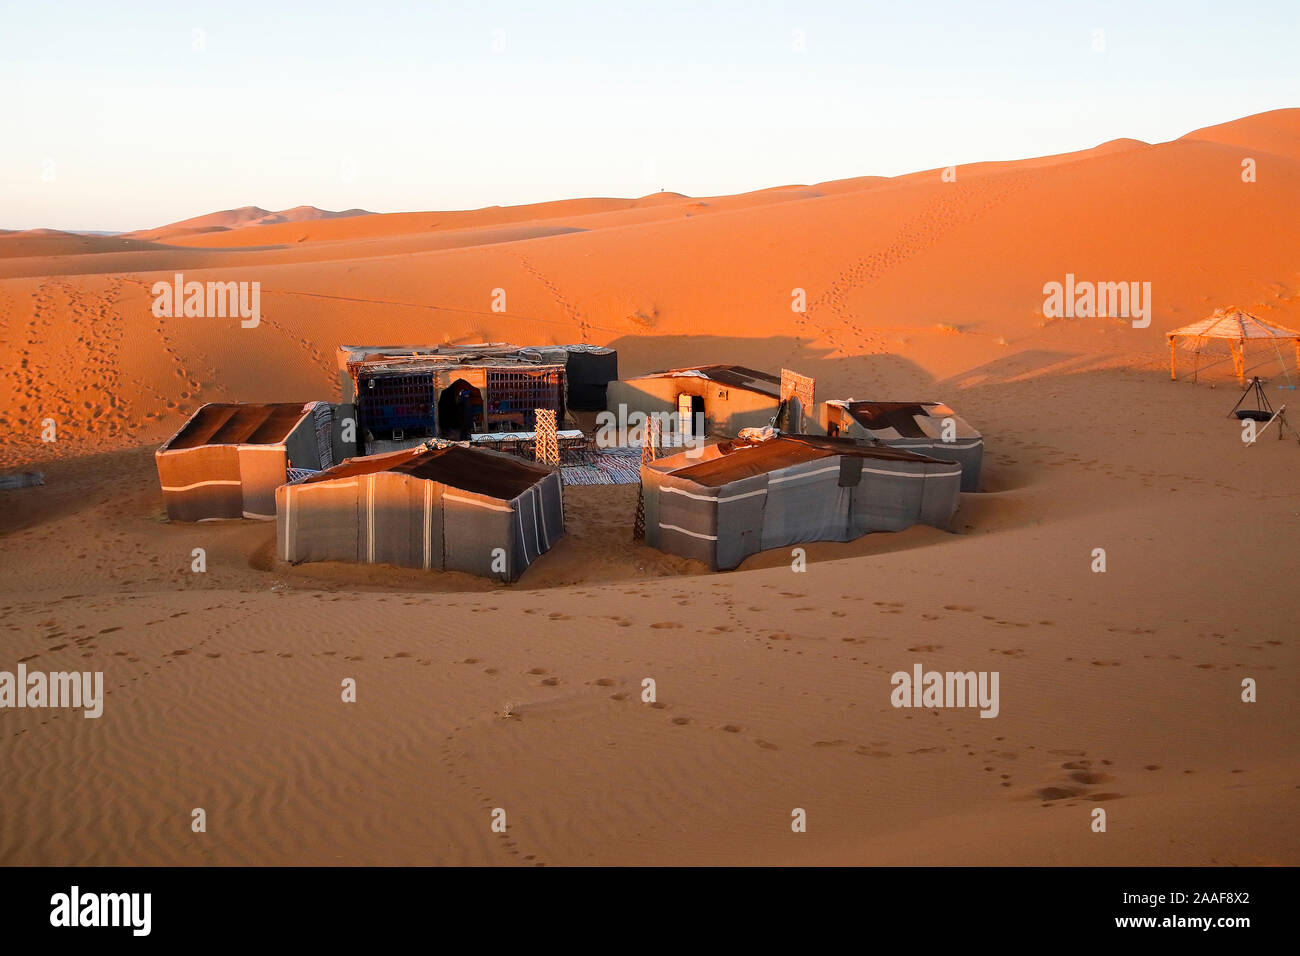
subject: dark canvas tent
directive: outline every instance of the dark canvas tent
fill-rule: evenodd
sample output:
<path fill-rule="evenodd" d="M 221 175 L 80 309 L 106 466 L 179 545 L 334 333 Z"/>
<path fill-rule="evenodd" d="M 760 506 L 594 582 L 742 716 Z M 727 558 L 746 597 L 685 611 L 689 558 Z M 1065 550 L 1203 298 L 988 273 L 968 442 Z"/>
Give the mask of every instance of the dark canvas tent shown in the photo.
<path fill-rule="evenodd" d="M 948 406 L 937 402 L 884 402 L 831 400 L 822 405 L 822 426 L 828 435 L 875 442 L 887 446 L 958 462 L 962 468 L 961 491 L 974 492 L 979 490 L 984 444 L 982 435 Z"/>
<path fill-rule="evenodd" d="M 394 565 L 437 570 L 458 570 L 511 582 L 565 533 L 561 480 L 557 471 L 507 454 L 453 445 L 439 448 L 421 447 L 349 460 L 326 471 L 281 487 L 276 494 L 278 556 L 291 562 L 331 560 Z"/>
<path fill-rule="evenodd" d="M 217 518 L 254 518 L 272 520 L 275 515 L 275 489 L 286 482 L 288 467 L 318 469 L 331 465 L 332 407 L 325 402 L 265 404 L 217 403 L 204 405 L 154 454 L 168 517 L 172 520 L 194 521 Z"/>
<path fill-rule="evenodd" d="M 739 439 L 708 446 L 695 455 L 685 452 L 642 465 L 646 542 L 660 550 L 700 560 L 714 570 L 735 568 L 747 556 L 763 550 L 822 540 L 847 541 L 873 531 L 897 531 L 919 522 L 946 528 L 959 500 L 961 469 L 955 462 L 934 459 L 901 450 L 810 436 L 783 436 L 759 441 Z"/>

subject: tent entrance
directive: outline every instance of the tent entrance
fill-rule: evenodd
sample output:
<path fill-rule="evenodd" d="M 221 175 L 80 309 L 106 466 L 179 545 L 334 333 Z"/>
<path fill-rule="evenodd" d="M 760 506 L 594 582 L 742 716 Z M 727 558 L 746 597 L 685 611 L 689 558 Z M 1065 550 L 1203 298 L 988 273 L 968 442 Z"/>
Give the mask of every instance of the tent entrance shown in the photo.
<path fill-rule="evenodd" d="M 827 411 L 827 437 L 847 437 L 850 433 L 853 422 L 851 415 L 844 409 L 828 404 Z"/>
<path fill-rule="evenodd" d="M 683 436 L 704 437 L 704 400 L 702 396 L 681 393 L 678 398 L 678 424 Z"/>
<path fill-rule="evenodd" d="M 438 400 L 438 433 L 440 437 L 452 440 L 467 440 L 475 430 L 480 430 L 483 417 L 483 400 L 481 391 L 463 379 L 456 379 L 444 390 Z"/>

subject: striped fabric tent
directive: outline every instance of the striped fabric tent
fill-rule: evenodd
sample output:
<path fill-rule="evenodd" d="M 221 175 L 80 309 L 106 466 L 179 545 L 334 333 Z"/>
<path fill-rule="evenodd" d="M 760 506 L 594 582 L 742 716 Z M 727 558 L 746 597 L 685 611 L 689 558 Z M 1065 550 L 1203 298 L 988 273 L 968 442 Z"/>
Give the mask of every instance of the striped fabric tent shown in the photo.
<path fill-rule="evenodd" d="M 1219 309 L 1209 318 L 1167 333 L 1170 346 L 1171 379 L 1176 379 L 1176 353 L 1178 345 L 1196 353 L 1198 365 L 1194 368 L 1193 382 L 1199 365 L 1199 355 L 1205 345 L 1214 341 L 1226 342 L 1233 360 L 1234 371 L 1240 383 L 1245 385 L 1245 345 L 1247 340 L 1270 342 L 1285 370 L 1285 363 L 1279 347 L 1279 342 L 1291 342 L 1295 350 L 1297 364 L 1300 365 L 1300 332 L 1264 322 L 1252 314 L 1236 309 Z"/>
<path fill-rule="evenodd" d="M 275 519 L 275 489 L 287 481 L 289 467 L 315 470 L 332 464 L 333 407 L 325 402 L 267 404 L 213 403 L 203 405 L 184 425 L 155 452 L 156 465 L 169 521 L 192 521 L 233 518 Z"/>
<path fill-rule="evenodd" d="M 351 459 L 329 469 L 277 488 L 275 495 L 278 555 L 287 562 L 334 561 L 388 564 L 432 570 L 456 570 L 513 582 L 565 533 L 561 478 L 557 470 L 490 450 L 452 445 L 417 448 Z"/>
<path fill-rule="evenodd" d="M 936 459 L 889 447 L 864 445 L 847 439 L 786 435 L 763 439 L 736 438 L 642 464 L 646 544 L 666 552 L 698 560 L 714 570 L 734 569 L 748 556 L 764 550 L 817 541 L 847 541 L 874 531 L 897 531 L 921 522 L 946 529 L 958 507 L 962 470 L 955 461 Z"/>

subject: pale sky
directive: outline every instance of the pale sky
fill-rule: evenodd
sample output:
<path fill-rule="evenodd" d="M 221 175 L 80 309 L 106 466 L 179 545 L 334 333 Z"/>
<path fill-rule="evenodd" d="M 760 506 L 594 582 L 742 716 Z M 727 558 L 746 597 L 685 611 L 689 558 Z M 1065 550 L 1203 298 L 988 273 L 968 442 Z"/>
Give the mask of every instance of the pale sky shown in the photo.
<path fill-rule="evenodd" d="M 1245 115 L 1300 104 L 1300 11 L 1295 0 L 1211 2 L 723 2 L 292 2 L 0 2 L 0 227 L 131 230 L 247 204 L 276 210 L 302 204 L 386 212 L 504 205 L 581 196 L 640 196 L 662 188 L 699 196 L 1062 152 L 1125 136 L 1156 142 Z"/>

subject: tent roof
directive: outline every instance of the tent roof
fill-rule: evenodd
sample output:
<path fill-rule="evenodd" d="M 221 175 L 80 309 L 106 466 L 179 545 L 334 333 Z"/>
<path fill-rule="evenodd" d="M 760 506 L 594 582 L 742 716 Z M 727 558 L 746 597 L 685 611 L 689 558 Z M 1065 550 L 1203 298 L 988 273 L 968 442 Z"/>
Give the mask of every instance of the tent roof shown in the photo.
<path fill-rule="evenodd" d="M 933 436 L 923 428 L 919 419 L 953 419 L 962 438 L 978 438 L 981 434 L 945 404 L 938 402 L 890 402 L 858 401 L 850 400 L 828 400 L 825 405 L 839 407 L 849 414 L 857 423 L 870 432 L 885 433 L 886 439 L 901 438 L 925 438 Z"/>
<path fill-rule="evenodd" d="M 1206 337 L 1228 339 L 1236 341 L 1248 339 L 1300 339 L 1300 333 L 1290 329 L 1264 322 L 1250 313 L 1233 309 L 1219 309 L 1209 318 L 1169 332 L 1167 337 Z"/>
<path fill-rule="evenodd" d="M 719 487 L 734 481 L 778 470 L 809 461 L 840 456 L 849 456 L 877 460 L 933 462 L 937 459 L 883 446 L 863 446 L 851 440 L 812 436 L 785 435 L 763 441 L 748 441 L 741 439 L 720 443 L 717 447 L 721 454 L 717 457 L 667 471 L 675 477 L 686 479 L 707 487 Z M 672 457 L 687 462 L 692 461 L 685 452 Z M 668 462 L 662 459 L 653 465 L 661 467 Z"/>
<path fill-rule="evenodd" d="M 685 377 L 704 378 L 726 386 L 745 389 L 774 397 L 779 397 L 781 379 L 777 376 L 743 366 L 717 364 L 663 370 L 636 377 L 641 379 Z"/>
<path fill-rule="evenodd" d="M 549 468 L 529 463 L 516 457 L 483 449 L 452 446 L 431 449 L 421 446 L 396 452 L 354 458 L 304 479 L 303 484 L 322 482 L 384 472 L 391 472 L 438 482 L 460 490 L 508 501 L 523 493 L 551 472 Z"/>
<path fill-rule="evenodd" d="M 210 403 L 200 407 L 165 446 L 164 450 L 188 449 L 204 445 L 222 445 L 253 444 L 276 445 L 284 441 L 315 403 L 244 404 L 240 403 Z"/>
<path fill-rule="evenodd" d="M 339 370 L 358 370 L 362 368 L 384 370 L 389 366 L 400 368 L 411 366 L 422 368 L 461 365 L 551 366 L 566 363 L 570 353 L 617 354 L 613 348 L 582 344 L 531 346 L 525 347 L 504 343 L 482 343 L 473 345 L 423 345 L 367 346 L 341 345 L 335 350 Z"/>

